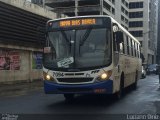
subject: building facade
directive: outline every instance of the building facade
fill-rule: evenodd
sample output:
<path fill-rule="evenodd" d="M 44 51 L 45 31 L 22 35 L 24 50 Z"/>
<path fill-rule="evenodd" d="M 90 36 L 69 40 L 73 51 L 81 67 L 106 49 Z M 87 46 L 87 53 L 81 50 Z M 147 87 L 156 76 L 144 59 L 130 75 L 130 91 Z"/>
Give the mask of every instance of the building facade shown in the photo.
<path fill-rule="evenodd" d="M 157 43 L 157 63 L 160 64 L 160 1 L 158 1 L 158 30 Z"/>
<path fill-rule="evenodd" d="M 157 23 L 158 11 L 157 0 L 129 0 L 129 32 L 133 35 L 141 42 L 142 48 L 141 50 L 143 54 L 145 59 L 145 63 L 148 64 L 152 64 L 156 62 L 156 53 L 157 31 L 157 27 L 158 21 Z"/>
<path fill-rule="evenodd" d="M 0 0 L 0 7 L 2 12 L 0 12 L 0 17 L 1 15 L 0 22 L 1 25 L 0 34 L 0 84 L 9 82 L 30 82 L 37 79 L 42 79 L 42 62 L 43 46 L 45 39 L 44 31 L 40 29 L 43 28 L 45 29 L 46 23 L 48 20 L 57 18 L 56 17 L 56 15 L 52 12 L 42 8 L 25 0 L 12 0 L 8 1 L 4 0 Z"/>
<path fill-rule="evenodd" d="M 148 56 L 148 62 L 151 63 L 156 63 L 157 49 L 157 44 L 158 28 L 158 0 L 150 0 L 149 9 L 150 9 L 149 14 L 149 27 L 150 33 L 149 31 L 150 35 L 149 33 L 148 49 L 149 47 Z"/>
<path fill-rule="evenodd" d="M 56 17 L 61 17 L 61 14 L 64 14 L 68 16 L 74 16 L 91 15 L 109 15 L 111 16 L 124 26 L 127 30 L 128 29 L 129 13 L 128 14 L 129 8 L 128 10 L 129 5 L 128 0 L 45 0 L 45 5 L 50 8 L 53 12 L 57 13 L 59 15 Z"/>

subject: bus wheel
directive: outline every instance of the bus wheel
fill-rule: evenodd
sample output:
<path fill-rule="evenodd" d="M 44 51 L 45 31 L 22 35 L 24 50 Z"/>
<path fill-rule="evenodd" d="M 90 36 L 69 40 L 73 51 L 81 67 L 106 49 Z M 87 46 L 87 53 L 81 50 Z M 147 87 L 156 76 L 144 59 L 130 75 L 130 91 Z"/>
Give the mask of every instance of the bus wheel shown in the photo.
<path fill-rule="evenodd" d="M 115 98 L 117 99 L 121 99 L 123 97 L 124 93 L 124 76 L 122 74 L 120 84 L 120 88 L 118 92 L 115 93 Z"/>
<path fill-rule="evenodd" d="M 136 89 L 137 87 L 137 83 L 138 75 L 136 71 L 135 81 L 133 85 L 133 89 Z"/>
<path fill-rule="evenodd" d="M 74 94 L 64 94 L 65 100 L 68 101 L 72 101 L 74 98 Z"/>

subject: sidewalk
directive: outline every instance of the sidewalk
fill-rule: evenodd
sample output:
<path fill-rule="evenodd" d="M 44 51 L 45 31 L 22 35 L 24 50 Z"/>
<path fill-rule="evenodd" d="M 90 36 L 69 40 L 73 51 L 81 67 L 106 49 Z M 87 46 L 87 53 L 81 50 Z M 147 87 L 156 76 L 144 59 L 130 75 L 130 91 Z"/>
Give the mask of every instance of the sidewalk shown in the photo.
<path fill-rule="evenodd" d="M 37 81 L 29 82 L 18 83 L 8 84 L 0 84 L 0 96 L 11 96 L 22 95 L 30 92 L 39 90 L 43 90 L 43 81 L 41 80 L 35 80 Z"/>

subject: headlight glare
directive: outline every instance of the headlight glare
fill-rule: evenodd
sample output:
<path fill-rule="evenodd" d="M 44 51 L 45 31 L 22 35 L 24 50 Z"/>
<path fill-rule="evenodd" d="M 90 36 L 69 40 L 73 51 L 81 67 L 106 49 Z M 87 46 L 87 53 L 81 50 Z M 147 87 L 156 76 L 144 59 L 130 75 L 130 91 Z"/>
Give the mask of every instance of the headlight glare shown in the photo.
<path fill-rule="evenodd" d="M 111 77 L 112 73 L 112 71 L 110 70 L 108 71 L 103 71 L 105 72 L 101 74 L 97 79 L 99 81 L 103 81 L 107 80 Z"/>
<path fill-rule="evenodd" d="M 49 80 L 51 79 L 51 76 L 50 75 L 46 75 L 46 79 Z"/>
<path fill-rule="evenodd" d="M 55 81 L 53 77 L 45 72 L 43 72 L 43 80 L 54 81 Z"/>
<path fill-rule="evenodd" d="M 108 73 L 104 73 L 100 76 L 102 80 L 106 79 L 108 75 L 106 74 Z"/>

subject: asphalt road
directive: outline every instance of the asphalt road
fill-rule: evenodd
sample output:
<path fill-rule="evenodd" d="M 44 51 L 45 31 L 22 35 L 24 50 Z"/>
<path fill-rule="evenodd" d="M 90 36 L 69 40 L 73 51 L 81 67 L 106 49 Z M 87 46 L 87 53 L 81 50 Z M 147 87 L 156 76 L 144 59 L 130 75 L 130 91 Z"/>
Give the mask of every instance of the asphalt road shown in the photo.
<path fill-rule="evenodd" d="M 27 89 L 24 85 L 23 90 L 19 89 L 14 91 L 10 91 L 9 93 L 3 94 L 0 95 L 0 113 L 4 114 L 8 113 L 17 114 L 46 114 L 65 115 L 70 114 L 74 115 L 79 114 L 88 114 L 92 115 L 109 114 L 160 114 L 160 87 L 159 83 L 158 76 L 154 75 L 151 75 L 144 79 L 139 80 L 138 84 L 138 88 L 134 91 L 130 90 L 126 94 L 121 100 L 115 100 L 111 97 L 98 96 L 94 95 L 86 95 L 76 96 L 74 100 L 74 101 L 69 103 L 65 101 L 63 95 L 48 95 L 44 94 L 42 85 L 34 87 L 34 85 L 28 88 Z"/>

